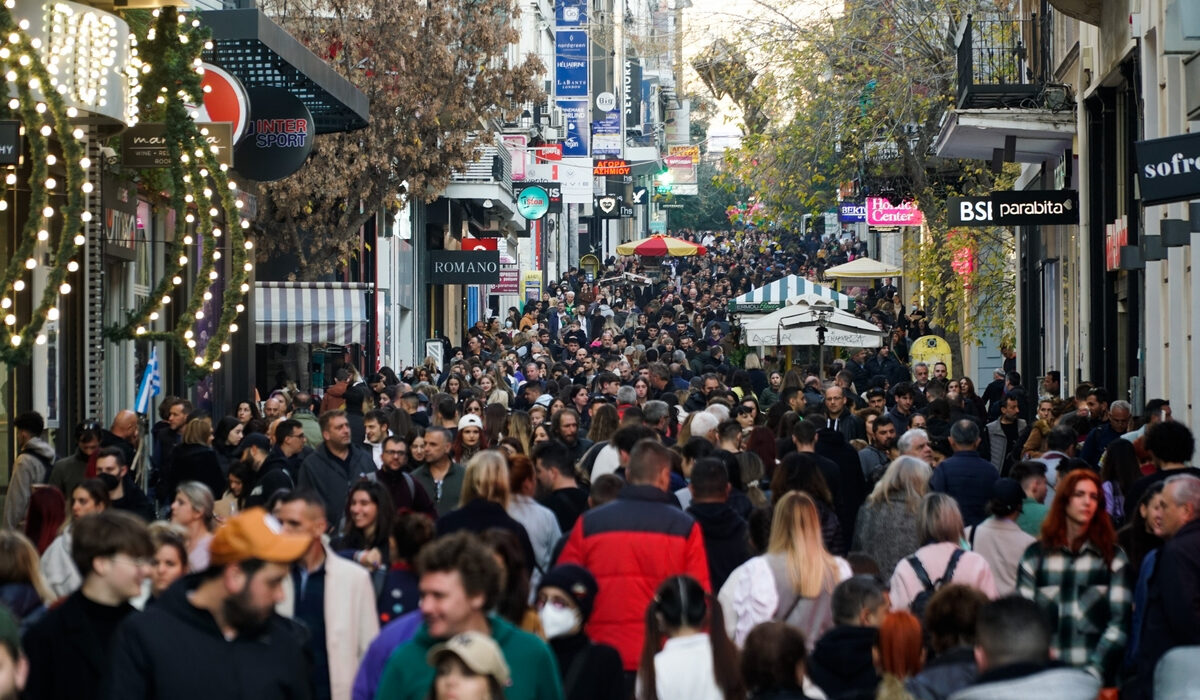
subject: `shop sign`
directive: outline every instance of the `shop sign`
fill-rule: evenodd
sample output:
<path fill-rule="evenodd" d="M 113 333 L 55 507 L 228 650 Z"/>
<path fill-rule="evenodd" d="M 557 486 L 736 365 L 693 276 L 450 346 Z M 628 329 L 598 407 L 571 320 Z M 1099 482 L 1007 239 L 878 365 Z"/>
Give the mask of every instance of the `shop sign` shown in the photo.
<path fill-rule="evenodd" d="M 494 284 L 500 280 L 500 270 L 499 253 L 495 251 L 480 252 L 474 251 L 429 251 L 428 256 L 429 284 Z"/>
<path fill-rule="evenodd" d="M 516 199 L 516 205 L 518 213 L 527 220 L 536 220 L 541 218 L 549 211 L 549 195 L 543 187 L 535 185 L 526 184 L 518 193 Z"/>
<path fill-rule="evenodd" d="M 561 100 L 556 103 L 562 111 L 566 127 L 566 136 L 562 144 L 562 155 L 569 157 L 585 157 L 590 155 L 590 109 L 588 100 Z"/>
<path fill-rule="evenodd" d="M 839 220 L 843 223 L 860 223 L 867 221 L 867 212 L 866 205 L 861 202 L 841 202 L 839 206 Z"/>
<path fill-rule="evenodd" d="M 1134 146 L 1138 165 L 1138 178 L 1142 203 L 1148 205 L 1188 200 L 1200 196 L 1200 134 L 1187 134 L 1178 136 L 1136 142 Z"/>
<path fill-rule="evenodd" d="M 631 167 L 628 162 L 622 159 L 609 159 L 596 161 L 593 167 L 593 175 L 599 177 L 604 176 L 631 175 Z"/>
<path fill-rule="evenodd" d="M 18 165 L 23 152 L 23 139 L 21 135 L 21 122 L 17 120 L 0 120 L 0 165 Z"/>
<path fill-rule="evenodd" d="M 527 303 L 540 300 L 542 290 L 541 286 L 542 280 L 542 273 L 539 271 L 525 271 L 522 276 L 522 280 L 523 294 Z"/>
<path fill-rule="evenodd" d="M 463 251 L 498 251 L 498 243 L 499 239 L 495 238 L 462 238 L 461 245 Z"/>
<path fill-rule="evenodd" d="M 642 124 L 641 82 L 642 82 L 643 69 L 638 59 L 627 59 L 624 66 L 622 90 L 622 99 L 625 123 L 627 128 L 634 129 L 640 129 Z"/>
<path fill-rule="evenodd" d="M 988 196 L 968 197 L 952 197 L 947 199 L 948 225 L 953 226 L 1022 226 L 1045 225 L 1070 225 L 1079 223 L 1078 196 L 1075 190 L 1018 190 L 993 192 Z"/>
<path fill-rule="evenodd" d="M 878 197 L 869 197 L 866 201 L 867 212 L 866 213 L 867 223 L 872 226 L 919 226 L 923 224 L 923 214 L 913 201 L 908 200 L 894 206 L 890 204 L 889 199 Z"/>
<path fill-rule="evenodd" d="M 695 165 L 699 163 L 701 154 L 699 145 L 670 145 L 668 148 L 668 155 L 673 156 L 686 156 L 690 158 Z"/>
<path fill-rule="evenodd" d="M 634 218 L 634 210 L 632 206 L 627 206 L 624 201 L 624 197 L 609 194 L 595 198 L 594 208 L 598 217 L 603 219 Z"/>
<path fill-rule="evenodd" d="M 122 153 L 121 158 L 123 167 L 140 169 L 168 167 L 172 162 L 167 146 L 166 123 L 142 122 L 126 129 L 121 136 Z M 232 125 L 228 122 L 216 122 L 212 123 L 197 123 L 197 127 L 201 130 L 207 146 L 217 148 L 216 155 L 218 162 L 227 165 L 232 165 Z"/>
<path fill-rule="evenodd" d="M 202 63 L 204 71 L 201 83 L 204 93 L 201 105 L 187 105 L 190 110 L 197 111 L 196 122 L 229 122 L 232 126 L 232 143 L 238 142 L 244 135 L 250 115 L 249 99 L 244 86 L 238 79 L 223 69 L 210 63 Z"/>
<path fill-rule="evenodd" d="M 525 187 L 537 187 L 543 190 L 547 198 L 547 210 L 543 213 L 548 213 L 552 214 L 561 213 L 563 209 L 563 201 L 562 188 L 559 182 L 542 180 L 526 180 L 523 184 L 521 192 L 523 192 Z"/>
<path fill-rule="evenodd" d="M 563 149 L 562 144 L 551 144 L 535 146 L 532 149 L 536 163 L 555 162 L 561 161 L 563 156 Z"/>
<path fill-rule="evenodd" d="M 499 281 L 491 287 L 490 293 L 495 294 L 518 294 L 520 285 L 519 282 L 520 273 L 516 266 L 505 266 L 501 267 Z"/>
<path fill-rule="evenodd" d="M 578 97 L 587 98 L 589 94 L 588 63 L 589 40 L 587 32 L 581 30 L 557 31 L 555 37 L 555 96 L 559 98 L 567 97 L 572 98 Z"/>
<path fill-rule="evenodd" d="M 300 169 L 312 151 L 315 134 L 315 123 L 308 109 L 302 101 L 286 89 L 273 87 L 255 87 L 247 91 L 251 107 L 245 138 L 234 149 L 234 167 L 237 172 L 253 181 L 264 182 L 280 180 Z"/>
<path fill-rule="evenodd" d="M 1127 218 L 1123 216 L 1112 223 L 1106 224 L 1105 247 L 1106 270 L 1112 271 L 1121 270 L 1121 249 L 1128 244 L 1128 231 Z"/>
<path fill-rule="evenodd" d="M 555 3 L 556 17 L 556 27 L 577 27 L 586 24 L 587 20 L 587 4 L 586 0 L 559 0 Z"/>

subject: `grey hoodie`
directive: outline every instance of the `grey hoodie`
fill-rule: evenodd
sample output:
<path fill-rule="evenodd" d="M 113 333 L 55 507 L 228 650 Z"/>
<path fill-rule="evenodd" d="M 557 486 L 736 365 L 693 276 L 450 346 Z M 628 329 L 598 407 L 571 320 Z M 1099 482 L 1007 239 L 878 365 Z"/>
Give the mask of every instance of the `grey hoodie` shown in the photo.
<path fill-rule="evenodd" d="M 1099 680 L 1082 670 L 1065 667 L 1056 667 L 1023 676 L 989 682 L 985 681 L 968 687 L 952 695 L 950 700 L 1028 700 L 1032 698 L 1053 698 L 1057 700 L 1095 700 L 1101 688 Z"/>
<path fill-rule="evenodd" d="M 21 523 L 25 518 L 34 484 L 46 484 L 50 470 L 47 465 L 53 465 L 55 458 L 54 449 L 45 441 L 40 438 L 31 438 L 22 449 L 13 465 L 12 474 L 4 504 L 3 525 L 8 529 L 19 530 Z M 37 459 L 40 454 L 44 459 Z"/>

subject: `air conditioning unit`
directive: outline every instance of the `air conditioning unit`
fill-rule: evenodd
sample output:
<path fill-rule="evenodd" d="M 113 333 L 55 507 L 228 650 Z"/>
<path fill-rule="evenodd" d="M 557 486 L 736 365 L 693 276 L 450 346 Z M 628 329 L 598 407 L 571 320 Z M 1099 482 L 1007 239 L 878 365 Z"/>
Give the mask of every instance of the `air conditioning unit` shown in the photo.
<path fill-rule="evenodd" d="M 558 130 L 563 130 L 565 126 L 565 118 L 562 109 L 556 106 L 551 106 L 549 110 L 549 122 L 547 126 L 551 129 Z"/>

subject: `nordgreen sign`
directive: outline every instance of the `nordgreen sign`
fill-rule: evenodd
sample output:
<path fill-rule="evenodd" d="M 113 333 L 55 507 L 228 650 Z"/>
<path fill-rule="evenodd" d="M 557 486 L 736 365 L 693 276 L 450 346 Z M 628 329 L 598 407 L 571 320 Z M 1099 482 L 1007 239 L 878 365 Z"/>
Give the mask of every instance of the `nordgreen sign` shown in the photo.
<path fill-rule="evenodd" d="M 540 219 L 548 212 L 550 205 L 550 196 L 542 186 L 524 186 L 518 193 L 516 202 L 518 213 L 527 220 L 535 220 Z"/>

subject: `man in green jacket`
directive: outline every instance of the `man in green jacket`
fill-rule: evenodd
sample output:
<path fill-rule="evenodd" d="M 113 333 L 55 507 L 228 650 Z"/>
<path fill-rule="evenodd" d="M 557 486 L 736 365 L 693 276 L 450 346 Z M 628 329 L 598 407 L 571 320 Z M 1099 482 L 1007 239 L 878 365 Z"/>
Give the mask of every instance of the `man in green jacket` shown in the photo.
<path fill-rule="evenodd" d="M 414 637 L 391 653 L 374 697 L 392 700 L 425 700 L 429 695 L 436 671 L 426 663 L 427 652 L 436 644 L 462 632 L 475 631 L 490 635 L 500 647 L 511 671 L 512 684 L 504 690 L 506 700 L 562 700 L 564 695 L 554 656 L 549 647 L 535 635 L 522 631 L 501 617 L 489 614 L 500 592 L 502 573 L 491 551 L 471 533 L 461 532 L 440 538 L 426 546 L 418 556 L 416 564 L 420 575 L 421 609 L 424 621 Z"/>

